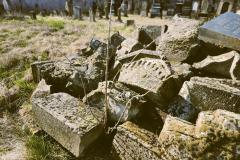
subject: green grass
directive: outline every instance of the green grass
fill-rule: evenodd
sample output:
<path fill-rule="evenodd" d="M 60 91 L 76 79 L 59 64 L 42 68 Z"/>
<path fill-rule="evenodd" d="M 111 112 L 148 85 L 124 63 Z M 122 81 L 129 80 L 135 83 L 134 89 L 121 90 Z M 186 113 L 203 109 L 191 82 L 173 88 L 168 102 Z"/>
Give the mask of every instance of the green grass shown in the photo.
<path fill-rule="evenodd" d="M 26 146 L 27 148 L 28 160 L 69 160 L 74 159 L 73 157 L 58 144 L 49 136 L 45 134 L 37 136 L 38 135 L 35 135 L 29 136 L 27 140 Z"/>

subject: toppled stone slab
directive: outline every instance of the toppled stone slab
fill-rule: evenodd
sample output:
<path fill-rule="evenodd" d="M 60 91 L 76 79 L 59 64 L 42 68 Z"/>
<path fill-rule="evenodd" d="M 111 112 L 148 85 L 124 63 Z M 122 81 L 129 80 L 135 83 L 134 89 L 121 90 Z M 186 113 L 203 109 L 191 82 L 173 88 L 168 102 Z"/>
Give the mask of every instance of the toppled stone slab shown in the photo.
<path fill-rule="evenodd" d="M 116 135 L 115 136 L 113 142 L 113 146 L 115 151 L 119 157 L 120 159 L 125 160 L 146 159 L 156 160 L 161 159 L 160 153 L 158 149 L 157 136 L 152 133 L 139 127 L 131 122 L 127 122 L 123 124 L 119 126 L 118 126 Z"/>
<path fill-rule="evenodd" d="M 103 131 L 103 127 L 102 123 L 103 113 L 96 108 L 88 108 L 76 98 L 73 97 L 65 93 L 56 93 L 44 97 L 36 98 L 32 99 L 32 105 L 33 103 L 32 109 L 37 122 L 40 127 L 60 143 L 64 147 L 72 153 L 77 157 L 82 156 L 87 147 L 91 144 L 101 135 Z"/>
<path fill-rule="evenodd" d="M 208 22 L 199 28 L 199 39 L 204 41 L 205 42 L 209 42 L 217 45 L 222 46 L 229 48 L 235 49 L 240 51 L 240 15 L 230 12 L 227 12 Z"/>
<path fill-rule="evenodd" d="M 209 74 L 212 75 L 213 74 L 222 76 L 227 78 L 231 78 L 234 80 L 240 80 L 240 57 L 239 53 L 235 51 L 233 51 L 217 56 L 208 56 L 207 58 L 200 62 L 194 64 L 193 66 L 194 68 L 204 72 L 209 75 Z"/>
<path fill-rule="evenodd" d="M 137 40 L 147 48 L 145 49 L 155 50 L 156 48 L 156 44 L 155 42 L 156 38 L 160 36 L 162 31 L 162 26 L 153 25 L 149 25 L 147 26 L 143 26 L 139 28 L 138 29 L 137 36 Z"/>
<path fill-rule="evenodd" d="M 167 116 L 165 123 L 159 137 L 159 142 L 167 155 L 171 159 L 181 160 L 182 159 L 194 159 L 193 152 L 191 149 L 188 145 L 192 143 L 195 139 L 194 134 L 195 130 L 195 126 L 192 124 L 179 118 L 174 117 L 170 116 Z"/>
<path fill-rule="evenodd" d="M 118 57 L 124 56 L 124 55 L 138 50 L 143 49 L 143 48 L 142 44 L 137 41 L 138 40 L 127 38 L 129 39 L 124 40 L 121 44 L 121 45 L 118 49 L 116 53 L 116 59 L 118 59 Z"/>
<path fill-rule="evenodd" d="M 105 59 L 107 51 L 107 44 L 102 44 L 91 56 L 87 57 L 82 56 L 78 57 L 69 58 L 61 61 L 57 61 L 50 65 L 43 65 L 41 68 L 41 73 L 42 77 L 46 80 L 47 84 L 52 85 L 53 92 L 66 92 L 76 96 L 83 97 L 87 93 L 97 88 L 99 82 L 104 81 L 105 71 Z M 109 55 L 110 59 L 114 58 L 112 51 Z"/>
<path fill-rule="evenodd" d="M 164 55 L 166 55 L 167 59 L 171 61 L 181 62 L 186 61 L 190 62 L 195 61 L 197 60 L 199 56 L 198 54 L 199 46 L 197 37 L 198 35 L 198 28 L 200 24 L 200 21 L 190 19 L 182 18 L 178 18 L 171 21 L 173 22 L 168 25 L 168 31 L 160 36 L 158 39 L 158 45 L 157 50 L 161 51 Z"/>
<path fill-rule="evenodd" d="M 230 111 L 238 113 L 240 113 L 240 107 L 239 109 L 240 103 L 239 99 L 240 95 L 240 81 L 235 81 L 224 79 L 207 78 L 197 77 L 193 77 L 188 81 L 184 82 L 184 83 L 179 93 L 180 96 L 198 110 L 201 111 L 220 109 L 224 109 Z"/>
<path fill-rule="evenodd" d="M 141 108 L 146 101 L 135 92 L 131 90 L 122 84 L 118 83 L 113 83 L 112 81 L 108 81 L 108 89 L 109 109 L 109 116 L 112 122 L 113 121 L 118 121 L 120 118 L 120 122 L 124 122 L 128 120 L 130 120 L 137 116 L 141 109 Z M 91 92 L 83 98 L 83 102 L 91 106 L 91 107 L 95 107 L 101 109 L 105 108 L 105 86 L 106 86 L 105 82 L 100 82 L 102 83 L 99 83 L 98 89 L 95 90 Z"/>
<path fill-rule="evenodd" d="M 142 59 L 133 62 L 127 63 L 123 65 L 120 73 L 118 81 L 128 85 L 129 86 L 134 90 L 143 94 L 149 99 L 153 102 L 160 105 L 160 106 L 164 106 L 169 103 L 167 102 L 171 99 L 176 95 L 181 87 L 182 82 L 180 77 L 178 74 L 174 74 L 174 72 L 171 67 L 169 63 L 161 59 L 142 58 Z"/>
<path fill-rule="evenodd" d="M 168 116 L 159 137 L 159 142 L 162 148 L 169 159 L 174 159 L 178 160 L 185 159 L 234 159 L 239 158 L 240 154 L 238 148 L 240 144 L 239 140 L 240 136 L 239 126 L 238 125 L 240 121 L 240 115 L 235 113 L 222 110 L 217 110 L 213 112 L 212 111 L 200 112 L 196 125 L 190 123 L 179 118 Z"/>

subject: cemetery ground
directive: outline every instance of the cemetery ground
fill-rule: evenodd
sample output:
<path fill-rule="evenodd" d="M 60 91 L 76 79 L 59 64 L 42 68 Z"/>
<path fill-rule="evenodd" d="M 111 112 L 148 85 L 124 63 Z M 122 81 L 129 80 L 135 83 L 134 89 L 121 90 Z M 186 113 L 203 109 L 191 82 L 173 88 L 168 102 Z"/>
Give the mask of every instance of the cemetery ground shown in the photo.
<path fill-rule="evenodd" d="M 31 75 L 30 64 L 37 60 L 52 60 L 64 58 L 64 56 L 78 52 L 80 48 L 90 41 L 91 38 L 96 37 L 106 41 L 108 25 L 107 27 L 108 21 L 104 19 L 97 19 L 96 23 L 89 22 L 87 18 L 82 21 L 75 20 L 64 17 L 38 17 L 36 21 L 29 18 L 19 19 L 0 19 L 0 92 L 4 92 L 6 89 L 1 86 L 6 86 L 10 90 L 9 94 L 13 97 L 5 101 L 5 105 L 0 104 L 0 159 L 16 159 L 20 160 L 25 159 L 74 159 L 71 155 L 52 139 L 44 133 L 39 132 L 35 136 L 33 133 L 37 132 L 38 128 L 34 126 L 33 120 L 31 116 L 31 106 L 29 99 L 36 86 L 33 81 Z M 135 29 L 133 26 L 125 26 L 125 24 L 115 21 L 116 17 L 113 17 L 114 21 L 112 23 L 112 32 L 118 31 L 125 37 L 132 37 Z M 151 19 L 144 17 L 130 15 L 129 17 L 123 17 L 123 22 L 124 22 L 128 19 L 135 19 L 136 26 L 146 24 L 157 24 L 161 25 L 162 21 L 167 21 L 157 18 Z"/>

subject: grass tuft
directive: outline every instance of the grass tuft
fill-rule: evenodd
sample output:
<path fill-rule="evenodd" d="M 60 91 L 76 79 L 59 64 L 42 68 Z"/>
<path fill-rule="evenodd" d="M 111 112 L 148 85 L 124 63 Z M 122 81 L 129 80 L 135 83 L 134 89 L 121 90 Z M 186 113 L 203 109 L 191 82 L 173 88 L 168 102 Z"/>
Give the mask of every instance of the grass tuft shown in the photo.
<path fill-rule="evenodd" d="M 49 136 L 45 134 L 43 135 L 38 135 L 40 136 L 35 135 L 29 136 L 26 144 L 28 156 L 28 160 L 68 160 L 75 159 L 66 151 Z"/>

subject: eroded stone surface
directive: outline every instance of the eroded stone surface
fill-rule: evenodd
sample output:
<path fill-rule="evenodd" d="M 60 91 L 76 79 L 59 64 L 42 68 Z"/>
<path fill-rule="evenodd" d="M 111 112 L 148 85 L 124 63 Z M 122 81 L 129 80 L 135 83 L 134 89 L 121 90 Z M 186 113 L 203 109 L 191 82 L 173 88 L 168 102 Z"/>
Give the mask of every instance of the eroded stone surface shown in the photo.
<path fill-rule="evenodd" d="M 239 129 L 240 115 L 235 113 L 222 110 L 218 110 L 214 111 L 210 111 L 202 112 L 199 114 L 196 126 L 188 122 L 172 116 L 168 116 L 159 137 L 159 142 L 167 155 L 171 159 L 209 159 L 238 159 L 240 155 L 238 148 L 240 144 L 240 138 L 239 140 L 240 133 Z"/>
<path fill-rule="evenodd" d="M 162 106 L 166 105 L 168 101 L 176 95 L 176 93 L 181 86 L 181 80 L 179 80 L 179 76 L 178 75 L 174 75 L 174 72 L 171 67 L 169 63 L 161 59 L 142 58 L 142 59 L 129 63 L 124 64 L 122 67 L 118 81 L 131 86 L 131 88 L 147 96 L 147 98 L 156 103 Z"/>
<path fill-rule="evenodd" d="M 185 81 L 179 93 L 180 96 L 188 102 L 192 104 L 196 109 L 202 111 L 219 109 L 223 109 L 234 112 L 239 113 L 240 113 L 240 108 L 239 110 L 240 103 L 239 99 L 240 93 L 240 83 L 239 81 L 235 81 L 223 79 L 208 78 L 194 77 L 189 81 Z"/>
<path fill-rule="evenodd" d="M 108 83 L 108 88 L 109 108 L 109 115 L 111 119 L 111 121 L 117 121 L 121 118 L 120 122 L 123 122 L 134 118 L 140 112 L 141 108 L 146 101 L 135 92 L 131 90 L 122 84 L 118 83 L 114 83 L 110 80 Z M 86 96 L 83 99 L 84 102 L 92 107 L 94 107 L 102 109 L 105 107 L 105 82 L 100 82 L 102 83 L 99 83 L 98 89 L 91 92 Z"/>
<path fill-rule="evenodd" d="M 231 78 L 234 80 L 239 80 L 240 78 L 240 57 L 239 53 L 235 51 L 230 51 L 232 52 L 227 53 L 217 56 L 208 56 L 207 58 L 200 62 L 194 64 L 193 67 L 201 71 L 206 72 L 210 75 L 213 74 L 222 76 L 227 78 Z"/>
<path fill-rule="evenodd" d="M 37 122 L 40 127 L 60 143 L 64 147 L 67 149 L 77 157 L 81 156 L 87 147 L 92 143 L 101 135 L 103 131 L 103 127 L 102 122 L 103 114 L 96 108 L 88 108 L 81 103 L 78 99 L 71 96 L 65 93 L 55 93 L 42 98 L 35 98 L 32 100 L 33 108 L 33 112 Z"/>
<path fill-rule="evenodd" d="M 200 21 L 190 19 L 182 18 L 177 18 L 172 21 L 168 26 L 168 31 L 164 34 L 161 35 L 158 40 L 158 45 L 157 50 L 161 51 L 170 61 L 178 61 L 176 62 L 183 61 L 193 61 L 198 55 L 198 41 L 197 43 L 198 28 L 200 24 Z"/>
<path fill-rule="evenodd" d="M 119 56 L 120 57 L 125 56 L 125 55 L 138 50 L 143 49 L 142 43 L 141 45 L 137 40 L 131 39 L 130 38 L 125 40 L 121 43 L 121 45 L 118 49 L 116 53 L 116 58 L 117 60 Z"/>
<path fill-rule="evenodd" d="M 41 68 L 43 66 L 48 64 L 50 65 L 54 63 L 53 61 L 39 61 L 32 63 L 31 66 L 34 83 L 35 81 L 36 83 L 40 81 L 42 79 Z"/>
<path fill-rule="evenodd" d="M 156 135 L 148 131 L 143 129 L 136 125 L 130 122 L 126 122 L 117 128 L 117 132 L 114 138 L 113 142 L 113 146 L 115 151 L 118 155 L 120 159 L 125 160 L 146 159 L 156 160 L 160 159 L 160 152 L 158 148 L 158 144 Z"/>

